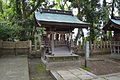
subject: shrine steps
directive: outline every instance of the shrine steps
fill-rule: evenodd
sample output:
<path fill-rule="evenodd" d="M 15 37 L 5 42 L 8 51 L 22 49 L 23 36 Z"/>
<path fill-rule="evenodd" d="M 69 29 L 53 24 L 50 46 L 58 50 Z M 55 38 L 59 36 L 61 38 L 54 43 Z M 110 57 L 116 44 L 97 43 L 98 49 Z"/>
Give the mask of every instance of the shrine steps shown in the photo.
<path fill-rule="evenodd" d="M 43 59 L 42 60 L 46 67 L 46 69 L 50 70 L 53 69 L 61 67 L 69 66 L 80 67 L 81 64 L 79 63 L 81 63 L 78 55 L 73 54 L 71 55 L 67 56 L 69 55 L 63 55 L 65 56 L 59 55 L 60 56 L 56 55 L 58 56 L 46 55 L 46 59 L 41 58 Z"/>
<path fill-rule="evenodd" d="M 60 54 L 58 55 L 47 55 L 45 56 L 45 60 L 48 62 L 57 62 L 70 61 L 74 61 L 79 60 L 79 56 L 75 54 L 70 54 L 72 55 L 66 54 L 67 55 L 63 54 L 64 55 Z"/>

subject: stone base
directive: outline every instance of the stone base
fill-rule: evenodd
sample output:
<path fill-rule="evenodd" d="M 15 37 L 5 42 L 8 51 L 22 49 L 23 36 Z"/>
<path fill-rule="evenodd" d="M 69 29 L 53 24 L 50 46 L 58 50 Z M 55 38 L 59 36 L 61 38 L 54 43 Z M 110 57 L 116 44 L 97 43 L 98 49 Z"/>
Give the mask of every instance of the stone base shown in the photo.
<path fill-rule="evenodd" d="M 11 48 L 13 49 L 1 49 L 1 55 L 15 55 L 15 49 Z"/>
<path fill-rule="evenodd" d="M 72 66 L 70 67 L 80 67 L 81 66 L 81 62 L 79 61 L 65 61 L 61 62 L 51 62 L 44 64 L 46 65 L 46 69 L 51 70 L 56 69 L 62 67 L 68 66 L 68 67 Z"/>
<path fill-rule="evenodd" d="M 111 57 L 114 59 L 120 59 L 120 54 L 111 54 Z"/>
<path fill-rule="evenodd" d="M 82 66 L 81 65 L 81 63 L 79 59 L 79 56 L 74 54 L 75 55 L 65 56 L 53 56 L 49 55 L 49 57 L 47 54 L 46 58 L 42 58 L 42 60 L 46 67 L 46 69 L 50 70 L 53 69 L 67 66 L 78 67 Z"/>
<path fill-rule="evenodd" d="M 72 61 L 79 60 L 79 56 L 75 54 L 71 54 L 73 55 L 45 55 L 44 61 L 45 60 L 48 62 L 59 62 L 68 61 Z"/>

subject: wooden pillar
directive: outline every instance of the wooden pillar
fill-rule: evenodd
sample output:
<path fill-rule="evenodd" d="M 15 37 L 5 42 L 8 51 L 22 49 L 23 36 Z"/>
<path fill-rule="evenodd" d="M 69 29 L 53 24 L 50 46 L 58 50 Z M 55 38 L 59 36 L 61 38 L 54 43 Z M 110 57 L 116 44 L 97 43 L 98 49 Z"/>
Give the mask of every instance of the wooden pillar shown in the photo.
<path fill-rule="evenodd" d="M 67 34 L 67 41 L 69 41 L 69 34 Z"/>
<path fill-rule="evenodd" d="M 73 53 L 72 46 L 72 34 L 71 32 L 69 36 L 71 37 L 69 37 L 70 39 L 70 49 L 71 55 Z"/>
<path fill-rule="evenodd" d="M 70 42 L 72 48 L 74 45 L 72 37 L 72 33 L 70 33 Z"/>
<path fill-rule="evenodd" d="M 59 34 L 57 32 L 56 36 L 56 40 L 59 41 Z"/>

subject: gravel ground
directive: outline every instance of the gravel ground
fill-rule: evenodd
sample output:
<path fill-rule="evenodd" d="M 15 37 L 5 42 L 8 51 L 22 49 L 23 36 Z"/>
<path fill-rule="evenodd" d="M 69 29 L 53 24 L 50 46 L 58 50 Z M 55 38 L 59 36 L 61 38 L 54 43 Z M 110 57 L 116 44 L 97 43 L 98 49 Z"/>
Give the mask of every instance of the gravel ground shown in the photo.
<path fill-rule="evenodd" d="M 116 73 L 120 72 L 120 60 L 115 60 L 110 57 L 110 54 L 105 54 L 107 55 L 97 55 L 91 56 L 90 60 L 87 61 L 87 69 L 88 67 L 91 71 L 93 73 L 97 75 L 104 75 L 109 74 Z M 85 62 L 84 64 L 85 61 L 83 57 L 81 60 L 82 62 L 82 66 L 84 66 Z"/>
<path fill-rule="evenodd" d="M 51 76 L 50 76 L 48 72 L 46 72 L 44 67 L 41 61 L 41 59 L 37 58 L 33 58 L 35 59 L 29 59 L 29 68 L 30 76 L 30 80 L 53 80 Z"/>

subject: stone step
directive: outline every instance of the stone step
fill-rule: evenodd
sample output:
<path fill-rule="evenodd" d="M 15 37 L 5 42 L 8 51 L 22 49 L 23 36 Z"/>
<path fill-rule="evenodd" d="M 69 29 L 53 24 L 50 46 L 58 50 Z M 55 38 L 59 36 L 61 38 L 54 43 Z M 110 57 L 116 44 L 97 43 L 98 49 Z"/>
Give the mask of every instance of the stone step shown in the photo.
<path fill-rule="evenodd" d="M 50 72 L 55 79 L 58 80 L 91 80 L 97 77 L 97 76 L 91 73 L 79 68 L 64 68 L 63 66 L 63 69 L 61 68 L 62 69 L 50 70 Z"/>
<path fill-rule="evenodd" d="M 47 55 L 45 56 L 45 60 L 48 62 L 57 62 L 70 61 L 74 61 L 79 60 L 79 56 L 75 54 L 71 54 L 73 55 Z"/>
<path fill-rule="evenodd" d="M 63 78 L 58 74 L 56 73 L 58 72 L 52 71 L 50 72 L 52 77 L 56 80 L 63 80 Z"/>
<path fill-rule="evenodd" d="M 81 61 L 64 61 L 62 62 L 47 62 L 45 63 L 46 67 L 46 69 L 50 70 L 52 69 L 61 68 L 59 67 L 64 67 L 68 66 L 69 68 L 69 66 L 74 67 L 80 67 L 81 65 Z"/>

